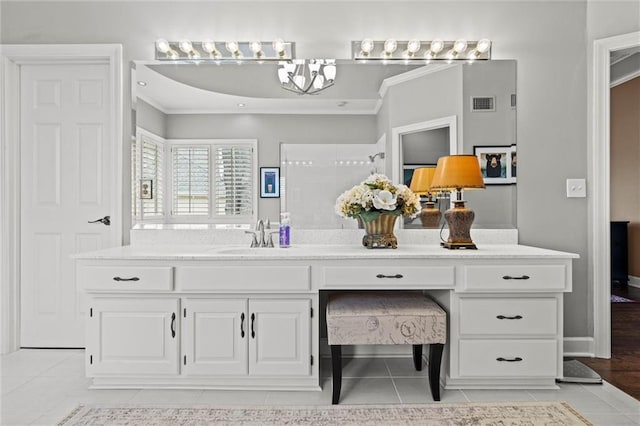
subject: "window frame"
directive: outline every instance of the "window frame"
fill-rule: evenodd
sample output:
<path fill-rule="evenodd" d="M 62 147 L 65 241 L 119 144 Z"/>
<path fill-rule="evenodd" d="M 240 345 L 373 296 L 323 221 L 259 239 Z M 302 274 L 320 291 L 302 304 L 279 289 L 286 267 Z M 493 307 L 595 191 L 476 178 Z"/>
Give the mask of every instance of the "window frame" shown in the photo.
<path fill-rule="evenodd" d="M 136 151 L 134 155 L 139 156 L 139 161 L 136 165 L 135 176 L 132 176 L 133 181 L 131 185 L 131 189 L 133 193 L 132 202 L 135 202 L 135 211 L 132 207 L 132 218 L 133 224 L 152 223 L 166 223 L 169 216 L 168 212 L 169 204 L 167 198 L 168 192 L 167 179 L 169 176 L 167 173 L 167 155 L 170 153 L 168 140 L 156 134 L 141 127 L 136 127 L 136 135 L 135 137 Z M 144 216 L 142 207 L 143 201 L 139 196 L 139 180 L 143 173 L 143 163 L 142 159 L 143 155 L 144 144 L 143 137 L 150 139 L 155 143 L 162 147 L 163 155 L 163 165 L 158 169 L 162 170 L 164 184 L 162 189 L 163 193 L 162 208 L 163 214 L 146 217 Z M 157 180 L 155 180 L 153 185 L 157 185 Z"/>
<path fill-rule="evenodd" d="M 166 176 L 165 182 L 166 188 L 165 202 L 169 202 L 166 212 L 166 223 L 200 223 L 223 224 L 240 224 L 255 223 L 257 219 L 258 201 L 258 193 L 257 175 L 258 163 L 257 139 L 166 139 L 169 157 L 165 156 Z M 239 145 L 250 146 L 253 150 L 251 170 L 253 174 L 251 183 L 252 197 L 252 215 L 234 216 L 219 216 L 215 214 L 215 184 L 214 155 L 216 146 L 237 146 Z M 205 215 L 174 215 L 173 160 L 173 147 L 203 147 L 205 146 L 209 149 L 209 213 Z"/>

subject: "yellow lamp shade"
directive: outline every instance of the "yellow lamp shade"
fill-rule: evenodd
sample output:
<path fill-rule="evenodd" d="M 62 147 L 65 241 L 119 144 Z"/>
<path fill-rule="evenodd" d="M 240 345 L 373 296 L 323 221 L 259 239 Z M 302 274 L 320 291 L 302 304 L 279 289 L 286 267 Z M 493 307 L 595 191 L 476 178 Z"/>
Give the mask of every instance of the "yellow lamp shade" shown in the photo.
<path fill-rule="evenodd" d="M 415 193 L 419 195 L 431 193 L 430 192 L 432 180 L 436 169 L 435 165 L 434 167 L 430 167 L 418 168 L 414 170 L 411 181 L 410 185 L 410 189 Z"/>
<path fill-rule="evenodd" d="M 481 189 L 485 188 L 483 179 L 478 159 L 475 155 L 452 155 L 439 158 L 431 184 L 431 190 L 442 190 Z"/>

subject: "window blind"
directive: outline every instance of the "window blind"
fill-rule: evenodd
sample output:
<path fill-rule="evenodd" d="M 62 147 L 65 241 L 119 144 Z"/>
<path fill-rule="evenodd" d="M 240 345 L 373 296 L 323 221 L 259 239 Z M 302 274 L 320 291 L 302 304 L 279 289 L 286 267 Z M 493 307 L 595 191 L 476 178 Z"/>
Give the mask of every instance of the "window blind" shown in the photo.
<path fill-rule="evenodd" d="M 151 198 L 141 198 L 142 214 L 143 217 L 155 217 L 164 215 L 163 199 L 164 193 L 164 146 L 145 136 L 142 136 L 141 161 L 141 180 L 137 181 L 138 189 L 138 194 L 140 194 L 141 181 L 151 181 Z"/>
<path fill-rule="evenodd" d="M 209 210 L 210 189 L 209 158 L 209 147 L 181 147 L 175 146 L 172 148 L 173 158 L 173 209 L 172 213 L 174 216 L 189 215 L 209 215 Z"/>
<path fill-rule="evenodd" d="M 237 146 L 214 146 L 214 216 L 252 216 L 254 194 L 253 150 L 251 146 L 235 145 Z"/>

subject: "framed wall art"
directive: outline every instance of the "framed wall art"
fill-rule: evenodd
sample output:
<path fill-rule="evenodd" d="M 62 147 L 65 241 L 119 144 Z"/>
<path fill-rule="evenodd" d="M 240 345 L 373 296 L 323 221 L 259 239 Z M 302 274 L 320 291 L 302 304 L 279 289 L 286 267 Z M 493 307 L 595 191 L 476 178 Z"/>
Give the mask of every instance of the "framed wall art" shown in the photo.
<path fill-rule="evenodd" d="M 478 158 L 485 185 L 502 185 L 515 183 L 515 176 L 514 176 L 516 160 L 515 151 L 515 145 L 511 146 L 474 146 L 474 153 Z"/>
<path fill-rule="evenodd" d="M 260 198 L 280 198 L 280 167 L 260 167 Z"/>

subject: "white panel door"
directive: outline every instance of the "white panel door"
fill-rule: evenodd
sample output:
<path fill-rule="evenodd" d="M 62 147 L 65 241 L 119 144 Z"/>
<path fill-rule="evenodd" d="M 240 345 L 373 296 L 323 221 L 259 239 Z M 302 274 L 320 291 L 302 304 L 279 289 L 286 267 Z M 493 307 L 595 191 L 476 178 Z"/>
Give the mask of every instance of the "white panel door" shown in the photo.
<path fill-rule="evenodd" d="M 148 298 L 131 299 L 123 298 L 95 298 L 89 305 L 90 315 L 88 319 L 88 339 L 86 352 L 87 376 L 132 375 L 161 374 L 177 375 L 179 371 L 179 300 L 175 298 L 160 299 Z"/>
<path fill-rule="evenodd" d="M 249 299 L 250 328 L 249 353 L 249 374 L 257 376 L 263 375 L 284 377 L 289 376 L 302 376 L 311 374 L 310 345 L 311 328 L 310 330 L 311 299 Z"/>
<path fill-rule="evenodd" d="M 100 222 L 89 225 L 89 221 L 120 213 L 111 211 L 113 172 L 116 168 L 111 149 L 118 135 L 110 135 L 110 110 L 109 67 L 105 64 L 71 64 L 57 65 L 22 65 L 20 94 L 21 116 L 21 347 L 84 347 L 84 323 L 85 319 L 83 295 L 76 284 L 71 254 L 118 245 L 111 228 Z"/>
<path fill-rule="evenodd" d="M 187 298 L 183 299 L 182 370 L 185 375 L 246 375 L 248 370 L 247 357 L 247 341 L 249 337 L 247 310 L 247 299 L 193 299 Z"/>

